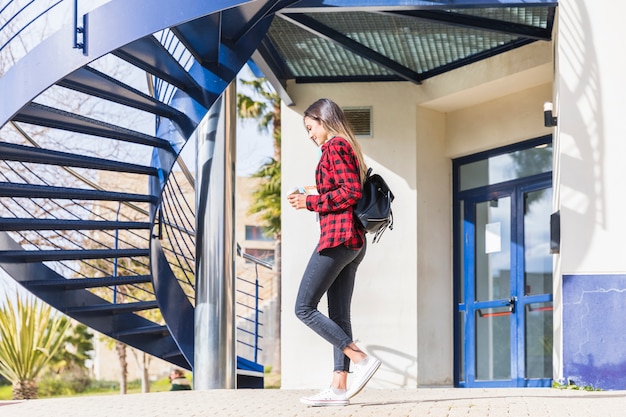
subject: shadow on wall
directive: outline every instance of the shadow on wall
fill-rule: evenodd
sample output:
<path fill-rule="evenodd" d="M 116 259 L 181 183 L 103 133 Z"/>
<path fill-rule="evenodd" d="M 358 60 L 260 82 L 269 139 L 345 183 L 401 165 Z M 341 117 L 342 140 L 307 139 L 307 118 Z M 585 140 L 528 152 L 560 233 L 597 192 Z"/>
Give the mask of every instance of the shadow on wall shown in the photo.
<path fill-rule="evenodd" d="M 368 345 L 365 350 L 372 356 L 382 361 L 381 367 L 374 378 L 378 384 L 386 388 L 413 388 L 417 386 L 417 357 L 384 346 L 376 345 Z"/>
<path fill-rule="evenodd" d="M 563 280 L 563 338 L 564 342 L 563 353 L 564 366 L 563 374 L 566 381 L 581 387 L 588 386 L 601 389 L 626 389 L 626 333 L 624 325 L 624 317 L 626 317 L 626 275 L 564 275 Z"/>
<path fill-rule="evenodd" d="M 605 127 L 603 123 L 603 88 L 593 34 L 587 28 L 592 26 L 583 0 L 569 1 L 567 7 L 559 7 L 559 17 L 560 25 L 568 28 L 567 32 L 561 31 L 561 37 L 558 41 L 561 46 L 563 66 L 568 68 L 559 85 L 559 101 L 567 110 L 567 116 L 559 119 L 560 139 L 555 150 L 560 157 L 560 169 L 562 173 L 561 188 L 573 190 L 569 194 L 580 196 L 578 200 L 564 201 L 561 210 L 561 219 L 567 218 L 567 225 L 576 225 L 575 235 L 586 237 L 577 240 L 575 245 L 571 245 L 568 255 L 568 269 L 575 268 L 590 249 L 589 245 L 597 228 L 606 228 L 605 164 L 606 140 Z M 560 123 L 566 119 L 567 123 Z"/>

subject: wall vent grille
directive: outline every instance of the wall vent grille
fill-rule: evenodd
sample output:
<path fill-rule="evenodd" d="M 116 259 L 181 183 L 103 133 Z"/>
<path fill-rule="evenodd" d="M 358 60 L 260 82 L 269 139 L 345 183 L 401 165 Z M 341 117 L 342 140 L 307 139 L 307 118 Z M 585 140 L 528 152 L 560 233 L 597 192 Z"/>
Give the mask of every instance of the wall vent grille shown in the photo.
<path fill-rule="evenodd" d="M 343 109 L 345 115 L 354 133 L 358 137 L 372 137 L 372 107 L 349 107 Z"/>

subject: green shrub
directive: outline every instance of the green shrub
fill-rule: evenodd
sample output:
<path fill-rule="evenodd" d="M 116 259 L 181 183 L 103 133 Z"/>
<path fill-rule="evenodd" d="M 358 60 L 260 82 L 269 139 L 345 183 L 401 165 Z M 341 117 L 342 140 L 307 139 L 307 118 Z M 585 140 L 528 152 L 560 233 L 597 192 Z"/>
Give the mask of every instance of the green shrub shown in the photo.
<path fill-rule="evenodd" d="M 39 382 L 39 397 L 66 396 L 77 394 L 85 392 L 85 391 L 92 381 L 83 372 L 68 372 L 61 374 L 47 373 Z"/>
<path fill-rule="evenodd" d="M 115 381 L 95 380 L 91 380 L 85 392 L 90 393 L 98 393 L 115 392 L 119 392 L 119 382 Z"/>
<path fill-rule="evenodd" d="M 67 396 L 74 394 L 74 391 L 71 385 L 71 382 L 64 380 L 60 378 L 48 377 L 40 379 L 38 391 L 39 397 Z"/>

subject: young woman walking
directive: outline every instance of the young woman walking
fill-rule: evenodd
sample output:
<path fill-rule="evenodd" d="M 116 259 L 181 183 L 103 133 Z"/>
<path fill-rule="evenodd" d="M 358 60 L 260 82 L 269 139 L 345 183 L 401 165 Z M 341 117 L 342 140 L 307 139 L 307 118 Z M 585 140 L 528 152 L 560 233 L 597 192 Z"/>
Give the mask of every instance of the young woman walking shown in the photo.
<path fill-rule="evenodd" d="M 315 172 L 317 195 L 311 195 L 295 193 L 288 196 L 289 203 L 296 209 L 305 209 L 316 212 L 319 216 L 320 230 L 319 242 L 310 259 L 301 281 L 296 301 L 295 312 L 297 317 L 320 336 L 333 345 L 334 365 L 331 387 L 313 396 L 301 398 L 301 402 L 311 406 L 348 405 L 350 399 L 360 392 L 380 366 L 380 361 L 366 354 L 353 341 L 350 312 L 356 272 L 366 253 L 365 231 L 353 220 L 353 207 L 361 196 L 361 189 L 367 170 L 361 149 L 349 126 L 341 108 L 330 99 L 320 99 L 309 106 L 304 114 L 304 123 L 310 139 L 320 148 L 321 156 Z M 328 297 L 328 317 L 318 310 L 318 305 L 324 293 Z M 350 388 L 346 385 L 351 360 L 354 365 Z"/>

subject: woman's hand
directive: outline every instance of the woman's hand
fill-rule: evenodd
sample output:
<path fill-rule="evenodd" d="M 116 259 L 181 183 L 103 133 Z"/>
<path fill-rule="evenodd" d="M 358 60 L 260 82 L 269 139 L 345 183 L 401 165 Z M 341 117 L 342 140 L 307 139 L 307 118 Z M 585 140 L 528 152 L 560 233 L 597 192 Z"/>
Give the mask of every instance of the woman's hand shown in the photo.
<path fill-rule="evenodd" d="M 296 209 L 306 209 L 306 194 L 298 193 L 292 193 L 294 194 L 290 194 L 287 198 L 290 205 Z"/>

